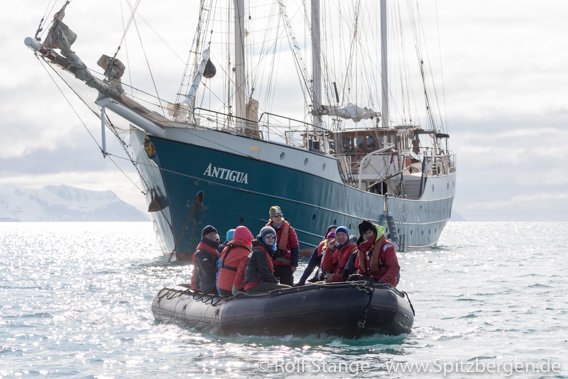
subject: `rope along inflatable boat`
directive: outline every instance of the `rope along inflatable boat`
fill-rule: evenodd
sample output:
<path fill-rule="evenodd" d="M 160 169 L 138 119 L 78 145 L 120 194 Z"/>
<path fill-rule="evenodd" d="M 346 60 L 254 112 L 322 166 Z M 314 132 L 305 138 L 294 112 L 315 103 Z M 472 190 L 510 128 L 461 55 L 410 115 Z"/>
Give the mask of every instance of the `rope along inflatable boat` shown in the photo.
<path fill-rule="evenodd" d="M 371 283 L 363 281 L 323 284 L 315 284 L 257 294 L 241 294 L 228 298 L 204 294 L 190 289 L 187 284 L 163 288 L 153 299 L 152 310 L 156 320 L 162 322 L 173 322 L 191 327 L 201 332 L 228 335 L 236 334 L 281 336 L 290 334 L 301 336 L 319 334 L 334 335 L 346 338 L 355 338 L 376 333 L 394 335 L 409 333 L 414 322 L 414 309 L 406 293 L 399 291 L 388 284 Z"/>

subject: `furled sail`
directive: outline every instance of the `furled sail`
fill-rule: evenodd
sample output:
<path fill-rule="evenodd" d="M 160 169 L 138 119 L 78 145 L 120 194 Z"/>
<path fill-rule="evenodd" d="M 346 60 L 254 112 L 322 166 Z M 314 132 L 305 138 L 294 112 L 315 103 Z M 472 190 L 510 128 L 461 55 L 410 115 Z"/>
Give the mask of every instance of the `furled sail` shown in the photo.
<path fill-rule="evenodd" d="M 202 77 L 211 78 L 216 74 L 216 68 L 210 60 L 210 49 L 203 50 L 202 60 L 198 68 L 198 70 L 194 78 L 192 85 L 188 94 L 181 104 L 168 104 L 167 108 L 168 108 L 169 115 L 174 117 L 176 121 L 185 121 L 187 118 L 187 113 L 193 102 L 202 78 Z"/>
<path fill-rule="evenodd" d="M 68 4 L 67 2 L 58 13 L 54 14 L 53 24 L 49 31 L 44 44 L 46 46 L 53 49 L 60 49 L 63 55 L 66 56 L 70 53 L 74 53 L 71 49 L 71 45 L 75 42 L 77 35 L 64 23 L 62 21 L 65 16 L 65 9 Z"/>
<path fill-rule="evenodd" d="M 363 108 L 351 103 L 349 103 L 343 107 L 329 106 L 322 106 L 319 113 L 320 115 L 324 115 L 340 117 L 346 119 L 350 119 L 355 122 L 359 122 L 363 119 L 380 119 L 381 113 L 368 108 L 367 107 Z"/>
<path fill-rule="evenodd" d="M 71 45 L 75 42 L 77 35 L 62 21 L 65 16 L 65 8 L 69 3 L 67 2 L 54 16 L 53 23 L 42 46 L 38 40 L 30 37 L 26 38 L 25 44 L 36 51 L 39 51 L 55 63 L 73 73 L 79 79 L 83 81 L 89 86 L 97 90 L 102 93 L 114 93 L 113 89 L 106 84 L 94 77 L 89 71 L 87 67 L 71 48 Z M 47 55 L 48 49 L 59 49 L 63 57 L 55 53 Z"/>
<path fill-rule="evenodd" d="M 260 136 L 258 122 L 253 120 L 258 120 L 258 113 L 259 105 L 258 101 L 251 97 L 249 101 L 246 106 L 246 117 L 247 117 L 245 134 L 254 137 L 259 138 Z"/>

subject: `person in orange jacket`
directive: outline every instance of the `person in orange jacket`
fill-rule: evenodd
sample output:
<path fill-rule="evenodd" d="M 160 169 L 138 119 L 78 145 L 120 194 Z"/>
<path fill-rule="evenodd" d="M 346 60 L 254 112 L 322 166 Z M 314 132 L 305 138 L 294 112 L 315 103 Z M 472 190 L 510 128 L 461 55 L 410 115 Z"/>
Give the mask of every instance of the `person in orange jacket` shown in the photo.
<path fill-rule="evenodd" d="M 243 283 L 247 259 L 251 251 L 251 243 L 254 238 L 252 234 L 248 228 L 244 226 L 239 226 L 234 231 L 232 240 L 227 243 L 220 256 L 221 264 L 217 285 L 221 296 L 227 296 L 236 295 L 239 291 L 243 291 L 244 287 Z"/>

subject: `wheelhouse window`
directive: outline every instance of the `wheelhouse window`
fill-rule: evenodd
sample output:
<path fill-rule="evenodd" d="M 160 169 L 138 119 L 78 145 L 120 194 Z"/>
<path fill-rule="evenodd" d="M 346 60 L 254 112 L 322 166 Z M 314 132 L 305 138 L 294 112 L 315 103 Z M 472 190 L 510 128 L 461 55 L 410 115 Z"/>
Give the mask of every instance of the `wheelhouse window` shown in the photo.
<path fill-rule="evenodd" d="M 359 150 L 363 150 L 364 148 L 364 136 L 356 136 L 354 140 L 356 148 Z"/>
<path fill-rule="evenodd" d="M 368 152 L 371 152 L 376 150 L 377 149 L 376 145 L 376 141 L 374 136 L 367 136 L 366 139 L 366 148 Z"/>
<path fill-rule="evenodd" d="M 351 143 L 351 137 L 347 136 L 343 136 L 342 139 L 342 145 L 343 151 L 348 152 L 352 150 Z"/>

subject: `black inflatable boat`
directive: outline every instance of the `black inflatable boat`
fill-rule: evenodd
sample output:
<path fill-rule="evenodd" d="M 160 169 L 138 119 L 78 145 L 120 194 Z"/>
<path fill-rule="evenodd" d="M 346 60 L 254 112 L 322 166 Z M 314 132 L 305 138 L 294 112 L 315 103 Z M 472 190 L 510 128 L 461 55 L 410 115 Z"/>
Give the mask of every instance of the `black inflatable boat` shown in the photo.
<path fill-rule="evenodd" d="M 201 332 L 228 335 L 236 334 L 281 336 L 286 335 L 332 335 L 348 338 L 355 338 L 376 333 L 394 335 L 410 332 L 414 319 L 414 310 L 406 293 L 401 292 L 387 284 L 371 283 L 363 281 L 324 284 L 315 284 L 258 294 L 241 294 L 228 298 L 204 294 L 191 290 L 186 284 L 164 288 L 153 298 L 152 309 L 156 321 L 174 322 L 192 327 Z"/>

